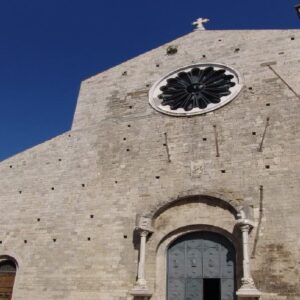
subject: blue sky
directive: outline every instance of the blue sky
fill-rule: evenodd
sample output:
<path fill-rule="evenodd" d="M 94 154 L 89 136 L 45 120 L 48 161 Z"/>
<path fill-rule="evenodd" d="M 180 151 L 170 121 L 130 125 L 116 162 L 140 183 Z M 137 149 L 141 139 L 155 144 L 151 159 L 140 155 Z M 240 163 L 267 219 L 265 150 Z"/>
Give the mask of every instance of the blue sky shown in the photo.
<path fill-rule="evenodd" d="M 70 129 L 80 84 L 82 80 L 144 52 L 192 31 L 191 22 L 200 17 L 206 17 L 211 19 L 206 29 L 271 29 L 300 28 L 300 21 L 297 17 L 294 7 L 300 1 L 282 0 L 157 0 L 8 0 L 0 2 L 0 161 Z"/>

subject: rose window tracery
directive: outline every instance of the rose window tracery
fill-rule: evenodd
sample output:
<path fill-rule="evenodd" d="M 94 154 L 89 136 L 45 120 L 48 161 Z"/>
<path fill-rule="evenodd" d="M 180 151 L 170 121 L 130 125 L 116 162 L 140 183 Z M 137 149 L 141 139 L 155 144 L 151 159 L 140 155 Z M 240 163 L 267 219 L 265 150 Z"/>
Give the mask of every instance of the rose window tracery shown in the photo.
<path fill-rule="evenodd" d="M 215 109 L 224 105 L 233 99 L 237 95 L 241 88 L 240 78 L 236 72 L 225 66 L 214 64 L 197 64 L 199 65 L 190 66 L 178 70 L 166 76 L 154 85 L 150 91 L 150 104 L 157 110 L 168 114 L 177 115 L 191 115 L 204 113 Z"/>

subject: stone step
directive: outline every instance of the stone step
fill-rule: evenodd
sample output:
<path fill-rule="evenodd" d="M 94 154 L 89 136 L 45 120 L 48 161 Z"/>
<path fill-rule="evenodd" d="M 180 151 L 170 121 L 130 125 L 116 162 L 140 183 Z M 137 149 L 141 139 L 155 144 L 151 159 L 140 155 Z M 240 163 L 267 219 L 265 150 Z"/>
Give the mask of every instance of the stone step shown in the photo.
<path fill-rule="evenodd" d="M 287 296 L 282 296 L 275 294 L 262 294 L 260 298 L 260 300 L 287 300 Z"/>

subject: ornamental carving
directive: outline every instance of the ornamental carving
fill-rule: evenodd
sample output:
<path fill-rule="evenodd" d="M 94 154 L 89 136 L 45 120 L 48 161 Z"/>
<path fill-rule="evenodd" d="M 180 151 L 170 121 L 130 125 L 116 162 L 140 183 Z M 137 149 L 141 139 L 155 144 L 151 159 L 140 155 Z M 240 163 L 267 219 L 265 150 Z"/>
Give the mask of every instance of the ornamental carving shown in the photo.
<path fill-rule="evenodd" d="M 240 91 L 242 86 L 240 77 L 237 72 L 227 66 L 216 64 L 199 64 L 188 66 L 175 71 L 169 74 L 154 84 L 149 93 L 149 100 L 151 105 L 157 110 L 164 113 L 172 115 L 185 116 L 199 114 L 214 110 L 224 105 L 234 99 Z"/>
<path fill-rule="evenodd" d="M 230 88 L 237 84 L 231 80 L 235 77 L 232 75 L 226 75 L 226 69 L 214 70 L 214 67 L 207 67 L 203 69 L 195 68 L 188 72 L 181 72 L 174 78 L 167 79 L 167 84 L 159 88 L 163 92 L 159 96 L 162 101 L 161 105 L 169 105 L 171 110 L 175 110 L 182 107 L 185 111 L 189 111 L 197 107 L 204 110 L 210 103 L 216 104 L 220 102 L 223 96 L 227 96 L 231 94 Z"/>

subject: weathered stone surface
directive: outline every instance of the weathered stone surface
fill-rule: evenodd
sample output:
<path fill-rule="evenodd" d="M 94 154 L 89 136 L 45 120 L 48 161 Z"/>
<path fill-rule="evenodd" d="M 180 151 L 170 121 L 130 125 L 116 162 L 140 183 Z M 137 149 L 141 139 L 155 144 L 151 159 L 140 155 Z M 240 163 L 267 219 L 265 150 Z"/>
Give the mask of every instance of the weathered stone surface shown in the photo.
<path fill-rule="evenodd" d="M 82 85 L 72 130 L 64 134 L 2 162 L 0 166 L 0 204 L 1 208 L 0 229 L 0 254 L 13 256 L 19 264 L 14 291 L 13 300 L 57 299 L 76 300 L 119 300 L 132 299 L 130 292 L 135 283 L 138 255 L 134 232 L 136 215 L 153 215 L 153 210 L 181 197 L 206 195 L 239 205 L 248 205 L 254 208 L 256 225 L 261 220 L 259 233 L 256 227 L 251 232 L 251 248 L 257 235 L 256 255 L 252 260 L 252 274 L 257 287 L 263 292 L 262 299 L 300 299 L 299 272 L 300 201 L 299 110 L 300 30 L 255 31 L 196 31 L 171 43 L 179 47 L 176 55 L 166 55 L 167 44 L 84 81 Z M 238 97 L 226 106 L 209 114 L 188 118 L 177 118 L 161 114 L 153 110 L 148 103 L 147 91 L 154 82 L 167 73 L 181 66 L 207 61 L 223 63 L 237 69 L 244 77 L 244 88 Z M 157 263 L 156 250 L 164 236 L 179 227 L 204 224 L 234 231 L 234 216 L 223 208 L 186 200 L 185 204 L 176 204 L 153 217 L 155 230 L 147 243 L 146 276 L 150 289 L 155 292 L 152 299 L 163 300 L 155 295 L 157 282 Z M 217 125 L 220 157 L 216 157 L 216 151 L 213 125 Z M 268 116 L 271 120 L 264 139 L 262 153 L 258 151 Z M 263 217 L 259 219 L 260 186 L 263 186 Z M 167 133 L 168 156 L 164 132 Z"/>

